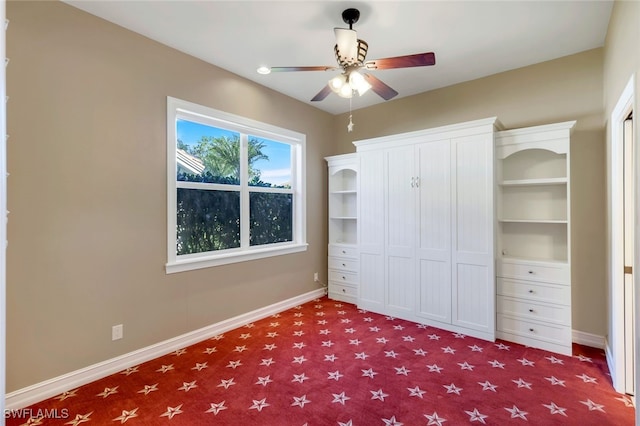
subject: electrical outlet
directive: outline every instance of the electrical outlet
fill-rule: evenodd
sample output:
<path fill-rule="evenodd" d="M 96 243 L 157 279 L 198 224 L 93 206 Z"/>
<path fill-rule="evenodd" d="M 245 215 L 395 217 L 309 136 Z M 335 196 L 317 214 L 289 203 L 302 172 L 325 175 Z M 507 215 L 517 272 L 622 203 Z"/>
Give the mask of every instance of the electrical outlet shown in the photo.
<path fill-rule="evenodd" d="M 315 272 L 313 277 L 314 281 L 315 282 L 319 282 L 319 277 L 318 272 Z"/>
<path fill-rule="evenodd" d="M 123 326 L 124 325 L 120 324 L 112 327 L 112 341 L 118 340 L 123 338 Z"/>

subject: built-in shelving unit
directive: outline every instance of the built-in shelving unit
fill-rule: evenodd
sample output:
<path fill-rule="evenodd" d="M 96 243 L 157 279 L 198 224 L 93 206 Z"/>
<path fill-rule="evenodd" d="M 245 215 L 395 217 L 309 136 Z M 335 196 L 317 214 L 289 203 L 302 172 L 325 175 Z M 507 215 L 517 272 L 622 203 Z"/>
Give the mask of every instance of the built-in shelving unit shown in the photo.
<path fill-rule="evenodd" d="M 328 163 L 329 175 L 328 190 L 329 194 L 328 203 L 329 220 L 328 229 L 329 242 L 328 253 L 328 296 L 333 299 L 353 303 L 357 303 L 358 287 L 357 213 L 358 206 L 357 183 L 357 159 L 356 154 L 347 154 L 324 158 Z"/>
<path fill-rule="evenodd" d="M 570 208 L 570 134 L 575 121 L 500 132 L 496 136 L 497 176 L 497 301 L 497 337 L 564 354 L 571 354 L 571 245 Z"/>

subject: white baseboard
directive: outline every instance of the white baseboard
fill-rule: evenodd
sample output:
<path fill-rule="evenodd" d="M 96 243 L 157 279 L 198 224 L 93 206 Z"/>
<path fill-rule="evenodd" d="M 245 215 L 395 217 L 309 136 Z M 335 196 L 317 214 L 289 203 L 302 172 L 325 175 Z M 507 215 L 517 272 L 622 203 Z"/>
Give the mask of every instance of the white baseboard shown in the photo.
<path fill-rule="evenodd" d="M 126 354 L 59 376 L 6 394 L 6 409 L 20 409 L 99 379 L 172 352 L 179 349 L 202 341 L 251 322 L 256 321 L 326 295 L 326 289 L 322 288 L 225 320 Z"/>
<path fill-rule="evenodd" d="M 605 349 L 605 340 L 604 336 L 597 335 L 576 330 L 572 330 L 572 341 L 575 343 L 587 346 L 601 349 Z"/>

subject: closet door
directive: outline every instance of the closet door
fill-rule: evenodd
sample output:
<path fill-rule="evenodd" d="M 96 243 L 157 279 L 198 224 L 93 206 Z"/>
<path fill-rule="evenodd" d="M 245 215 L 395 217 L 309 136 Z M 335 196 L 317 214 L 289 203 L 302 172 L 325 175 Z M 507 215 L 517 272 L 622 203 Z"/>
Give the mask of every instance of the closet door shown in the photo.
<path fill-rule="evenodd" d="M 385 150 L 385 173 L 384 182 L 386 217 L 385 235 L 386 249 L 386 269 L 387 277 L 386 312 L 397 317 L 410 319 L 414 315 L 415 309 L 415 256 L 416 222 L 417 176 L 414 172 L 414 145 Z"/>
<path fill-rule="evenodd" d="M 418 220 L 416 250 L 417 298 L 417 316 L 446 323 L 451 323 L 452 302 L 451 289 L 451 191 L 450 168 L 450 144 L 448 139 L 417 145 L 416 150 L 417 176 L 419 176 L 418 187 L 419 198 L 418 205 Z"/>
<path fill-rule="evenodd" d="M 452 200 L 452 278 L 453 315 L 452 324 L 487 333 L 486 337 L 492 339 L 495 334 L 495 303 L 494 256 L 493 181 L 493 134 L 485 134 L 452 139 L 451 148 Z"/>
<path fill-rule="evenodd" d="M 358 307 L 380 313 L 384 312 L 385 295 L 384 240 L 384 195 L 383 172 L 384 163 L 383 150 L 358 153 L 360 161 L 359 167 L 358 212 L 358 229 L 360 265 L 360 283 L 358 301 Z"/>

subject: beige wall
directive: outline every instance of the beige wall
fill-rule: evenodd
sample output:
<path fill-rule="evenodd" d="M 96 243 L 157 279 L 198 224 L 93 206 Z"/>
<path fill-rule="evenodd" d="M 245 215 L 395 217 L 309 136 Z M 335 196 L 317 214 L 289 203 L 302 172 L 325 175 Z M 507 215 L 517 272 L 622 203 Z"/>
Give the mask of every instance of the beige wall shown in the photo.
<path fill-rule="evenodd" d="M 326 283 L 326 164 L 322 157 L 331 154 L 332 116 L 58 2 L 7 2 L 11 30 L 7 37 L 8 75 L 8 132 L 11 136 L 8 151 L 8 202 L 11 213 L 8 226 L 7 283 L 7 388 L 9 392 L 318 288 L 312 277 L 316 270 Z M 307 162 L 308 252 L 166 276 L 166 99 L 169 95 L 307 134 Z M 111 342 L 111 325 L 124 324 L 124 340 Z"/>
<path fill-rule="evenodd" d="M 334 117 L 60 3 L 8 2 L 7 13 L 11 23 L 6 44 L 11 63 L 8 69 L 9 197 L 7 303 L 7 388 L 9 392 L 317 288 L 311 277 L 316 270 L 326 278 L 326 172 L 323 156 L 355 151 L 350 141 L 495 116 L 508 128 L 578 119 L 572 144 L 574 329 L 605 335 L 605 217 L 602 48 L 353 112 L 355 133 L 346 133 L 347 115 Z M 166 167 L 165 96 L 180 98 L 307 134 L 307 197 L 309 250 L 305 253 L 166 276 Z M 125 339 L 111 343 L 110 326 L 124 323 Z"/>
<path fill-rule="evenodd" d="M 601 336 L 606 335 L 606 290 L 605 147 L 602 98 L 602 71 L 603 49 L 600 48 L 523 68 L 397 100 L 353 112 L 354 133 L 346 133 L 344 126 L 348 121 L 348 113 L 337 117 L 336 128 L 339 153 L 354 152 L 352 141 L 494 116 L 508 129 L 572 120 L 577 120 L 571 143 L 572 277 L 573 329 Z"/>

